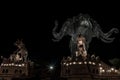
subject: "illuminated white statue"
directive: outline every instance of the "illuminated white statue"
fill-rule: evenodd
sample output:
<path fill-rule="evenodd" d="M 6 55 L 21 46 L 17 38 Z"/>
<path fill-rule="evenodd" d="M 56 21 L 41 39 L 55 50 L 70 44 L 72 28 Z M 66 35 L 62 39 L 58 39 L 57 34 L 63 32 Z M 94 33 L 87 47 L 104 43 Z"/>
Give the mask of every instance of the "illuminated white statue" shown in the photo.
<path fill-rule="evenodd" d="M 18 61 L 26 62 L 27 60 L 28 53 L 26 48 L 25 47 L 25 46 L 22 41 L 23 40 L 17 40 L 15 44 L 18 48 L 14 53 L 10 55 L 10 60 L 13 62 L 20 62 Z"/>
<path fill-rule="evenodd" d="M 28 53 L 26 49 L 24 44 L 23 44 L 22 40 L 18 40 L 18 42 L 17 40 L 15 44 L 18 48 L 17 55 L 19 55 L 19 60 L 22 60 L 26 62 L 27 60 Z"/>

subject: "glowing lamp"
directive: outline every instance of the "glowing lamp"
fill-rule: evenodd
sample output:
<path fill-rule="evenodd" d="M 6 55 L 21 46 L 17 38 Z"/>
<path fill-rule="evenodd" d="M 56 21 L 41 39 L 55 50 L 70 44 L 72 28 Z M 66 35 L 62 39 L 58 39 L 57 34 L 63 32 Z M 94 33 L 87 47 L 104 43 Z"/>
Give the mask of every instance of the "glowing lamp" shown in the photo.
<path fill-rule="evenodd" d="M 111 68 L 112 72 L 114 69 L 115 68 Z"/>
<path fill-rule="evenodd" d="M 25 66 L 25 64 L 22 64 L 22 66 Z"/>
<path fill-rule="evenodd" d="M 101 66 L 100 62 L 99 65 L 100 66 Z"/>
<path fill-rule="evenodd" d="M 67 62 L 66 66 L 70 65 L 68 64 Z"/>
<path fill-rule="evenodd" d="M 78 62 L 78 64 L 82 64 L 82 62 Z"/>
<path fill-rule="evenodd" d="M 89 61 L 89 64 L 91 64 L 91 61 Z"/>
<path fill-rule="evenodd" d="M 49 66 L 49 69 L 52 70 L 55 68 L 53 66 Z"/>
<path fill-rule="evenodd" d="M 62 63 L 65 65 L 67 63 Z"/>
<path fill-rule="evenodd" d="M 73 62 L 73 64 L 76 64 L 76 62 Z"/>
<path fill-rule="evenodd" d="M 115 72 L 118 72 L 118 70 L 115 70 Z"/>
<path fill-rule="evenodd" d="M 93 65 L 95 65 L 95 62 L 93 62 Z"/>
<path fill-rule="evenodd" d="M 72 65 L 71 61 L 69 64 Z"/>
<path fill-rule="evenodd" d="M 105 72 L 105 70 L 102 70 L 102 72 Z"/>
<path fill-rule="evenodd" d="M 103 69 L 101 66 L 100 69 Z"/>
<path fill-rule="evenodd" d="M 86 60 L 84 63 L 85 64 L 87 64 Z"/>

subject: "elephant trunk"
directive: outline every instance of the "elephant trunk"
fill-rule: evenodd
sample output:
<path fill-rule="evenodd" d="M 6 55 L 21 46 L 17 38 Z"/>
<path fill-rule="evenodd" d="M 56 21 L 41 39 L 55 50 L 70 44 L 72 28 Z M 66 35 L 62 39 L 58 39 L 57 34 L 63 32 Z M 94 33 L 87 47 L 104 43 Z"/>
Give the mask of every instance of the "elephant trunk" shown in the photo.
<path fill-rule="evenodd" d="M 52 33 L 55 39 L 52 40 L 55 41 L 60 41 L 63 37 L 66 31 L 67 28 L 64 24 L 63 26 L 59 32 L 56 31 L 56 30 L 58 27 L 58 23 L 59 22 L 55 21 L 55 27 L 53 28 Z"/>
<path fill-rule="evenodd" d="M 92 24 L 95 28 L 93 30 L 95 34 L 91 35 L 94 37 L 97 36 L 95 37 L 99 38 L 104 42 L 109 43 L 111 42 L 116 38 L 112 37 L 113 38 L 109 37 L 114 33 L 118 33 L 120 31 L 116 28 L 112 28 L 109 32 L 105 33 L 103 33 L 101 29 L 99 24 L 97 24 L 97 22 L 92 19 L 91 20 Z"/>
<path fill-rule="evenodd" d="M 108 43 L 112 42 L 115 38 L 114 37 L 110 38 L 110 36 L 114 33 L 112 32 L 118 33 L 120 31 L 116 28 L 111 29 L 108 33 L 103 33 L 100 29 L 99 31 L 100 39 L 104 42 Z"/>

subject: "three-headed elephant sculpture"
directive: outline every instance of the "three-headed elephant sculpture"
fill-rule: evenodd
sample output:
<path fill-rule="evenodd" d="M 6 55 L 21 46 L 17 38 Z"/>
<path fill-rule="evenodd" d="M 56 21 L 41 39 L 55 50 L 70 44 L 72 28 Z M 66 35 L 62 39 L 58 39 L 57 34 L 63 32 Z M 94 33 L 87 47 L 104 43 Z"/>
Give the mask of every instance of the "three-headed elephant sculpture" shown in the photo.
<path fill-rule="evenodd" d="M 85 37 L 86 41 L 86 48 L 88 51 L 89 45 L 89 44 L 94 36 L 95 37 L 96 37 L 100 39 L 104 42 L 108 43 L 112 42 L 115 38 L 113 37 L 111 38 L 112 33 L 117 33 L 120 31 L 116 28 L 113 28 L 109 31 L 106 33 L 104 33 L 101 29 L 99 24 L 88 15 L 86 14 L 79 14 L 79 15 L 74 17 L 71 19 L 66 20 L 64 24 L 62 26 L 59 32 L 56 31 L 56 30 L 58 26 L 58 22 L 56 20 L 55 23 L 55 27 L 54 27 L 52 32 L 55 39 L 52 40 L 56 41 L 60 41 L 63 37 L 67 35 L 71 36 L 70 45 L 69 44 L 71 51 L 71 53 L 74 53 L 76 48 L 76 40 L 79 35 L 83 35 L 81 36 Z"/>

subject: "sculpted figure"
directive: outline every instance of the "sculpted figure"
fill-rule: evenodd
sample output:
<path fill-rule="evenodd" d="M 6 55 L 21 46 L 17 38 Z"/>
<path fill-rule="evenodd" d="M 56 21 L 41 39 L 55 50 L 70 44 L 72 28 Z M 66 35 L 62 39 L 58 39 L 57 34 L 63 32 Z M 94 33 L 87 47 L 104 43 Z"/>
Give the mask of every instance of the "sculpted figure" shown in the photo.
<path fill-rule="evenodd" d="M 69 44 L 71 51 L 71 53 L 75 53 L 75 52 L 77 48 L 77 37 L 80 35 L 82 35 L 85 39 L 86 42 L 85 45 L 87 51 L 89 47 L 89 44 L 94 36 L 95 37 L 96 37 L 100 39 L 104 42 L 108 43 L 112 42 L 115 38 L 110 36 L 113 34 L 111 33 L 117 33 L 120 31 L 116 28 L 113 28 L 109 31 L 106 33 L 104 33 L 101 29 L 99 24 L 88 15 L 86 14 L 79 14 L 79 15 L 72 18 L 73 19 L 67 19 L 69 20 L 65 21 L 61 28 L 59 32 L 56 31 L 56 30 L 58 26 L 58 22 L 56 21 L 55 23 L 55 27 L 54 27 L 52 32 L 55 39 L 52 40 L 56 41 L 60 41 L 63 37 L 68 35 L 69 36 L 71 37 L 70 42 L 70 46 Z"/>

